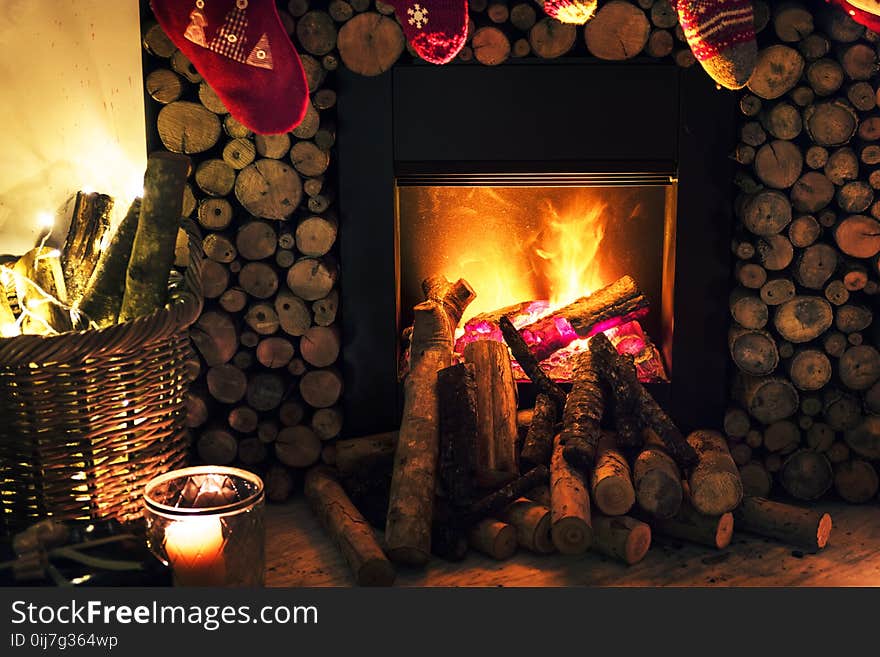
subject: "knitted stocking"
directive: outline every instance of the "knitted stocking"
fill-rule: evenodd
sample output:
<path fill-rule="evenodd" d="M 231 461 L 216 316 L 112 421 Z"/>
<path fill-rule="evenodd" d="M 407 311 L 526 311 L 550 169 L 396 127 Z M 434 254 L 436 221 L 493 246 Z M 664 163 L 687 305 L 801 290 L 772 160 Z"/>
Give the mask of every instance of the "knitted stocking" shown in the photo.
<path fill-rule="evenodd" d="M 279 18 L 274 0 L 150 0 L 154 14 L 163 29 L 176 46 L 185 54 L 235 118 L 255 132 L 261 134 L 283 133 L 293 129 L 304 118 L 308 101 L 308 90 L 302 63 Z"/>
<path fill-rule="evenodd" d="M 468 5 L 466 0 L 387 0 L 394 8 L 409 43 L 422 59 L 435 64 L 444 64 L 452 60 L 466 43 L 468 19 Z"/>
<path fill-rule="evenodd" d="M 729 89 L 738 89 L 744 87 L 756 66 L 757 50 L 754 29 L 754 14 L 751 0 L 677 0 L 676 5 L 680 23 L 692 52 L 709 75 L 719 84 Z"/>

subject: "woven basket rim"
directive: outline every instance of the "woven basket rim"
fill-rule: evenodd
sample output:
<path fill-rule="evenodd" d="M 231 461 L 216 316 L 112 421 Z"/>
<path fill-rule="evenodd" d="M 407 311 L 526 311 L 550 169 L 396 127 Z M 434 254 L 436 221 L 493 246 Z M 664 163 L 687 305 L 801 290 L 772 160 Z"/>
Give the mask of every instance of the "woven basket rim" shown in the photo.
<path fill-rule="evenodd" d="M 176 291 L 166 306 L 143 316 L 101 328 L 91 328 L 51 335 L 29 334 L 0 338 L 0 368 L 8 368 L 41 363 L 78 360 L 99 353 L 105 357 L 131 350 L 133 342 L 140 345 L 157 340 L 166 339 L 175 333 L 188 328 L 200 316 L 204 303 L 201 281 L 201 267 L 203 256 L 200 236 L 194 223 L 187 218 L 182 224 L 189 237 L 189 261 L 184 278 L 184 290 Z"/>

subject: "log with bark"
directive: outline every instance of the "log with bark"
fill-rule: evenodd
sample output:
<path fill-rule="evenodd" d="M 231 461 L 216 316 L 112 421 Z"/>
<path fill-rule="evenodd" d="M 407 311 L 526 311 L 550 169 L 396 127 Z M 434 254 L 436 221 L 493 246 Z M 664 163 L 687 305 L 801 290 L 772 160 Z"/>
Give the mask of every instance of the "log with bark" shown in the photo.
<path fill-rule="evenodd" d="M 736 529 L 806 548 L 814 551 L 824 548 L 830 536 L 833 521 L 829 514 L 777 502 L 760 497 L 744 497 L 740 506 L 733 512 Z"/>
<path fill-rule="evenodd" d="M 657 518 L 670 518 L 676 515 L 682 502 L 681 474 L 675 462 L 664 449 L 658 438 L 649 439 L 648 443 L 635 459 L 632 470 L 636 499 L 640 508 Z"/>
<path fill-rule="evenodd" d="M 576 339 L 589 337 L 600 332 L 643 316 L 647 312 L 648 301 L 630 276 L 624 276 L 613 283 L 600 289 L 591 295 L 577 300 L 546 317 L 524 327 L 519 330 L 538 362 L 542 361 L 558 350 L 566 346 Z M 566 320 L 571 328 L 563 333 L 560 329 L 560 318 Z"/>
<path fill-rule="evenodd" d="M 520 455 L 522 463 L 532 466 L 541 465 L 549 465 L 553 449 L 554 432 L 557 416 L 557 408 L 550 397 L 542 393 L 537 395 L 534 409 L 523 444 Z"/>
<path fill-rule="evenodd" d="M 597 365 L 601 370 L 602 375 L 610 388 L 621 390 L 614 395 L 635 398 L 635 408 L 642 423 L 653 430 L 663 442 L 669 453 L 681 468 L 688 469 L 697 463 L 697 455 L 665 412 L 636 378 L 634 368 L 624 367 L 621 362 L 631 361 L 631 357 L 619 355 L 604 334 L 598 334 L 591 340 L 590 349 L 595 356 Z"/>
<path fill-rule="evenodd" d="M 594 519 L 594 549 L 607 556 L 620 560 L 629 565 L 635 564 L 642 560 L 649 550 L 651 543 L 651 529 L 648 524 L 637 519 L 627 516 L 618 516 L 612 517 L 597 514 Z"/>
<path fill-rule="evenodd" d="M 594 366 L 594 355 L 587 350 L 577 355 L 573 370 L 573 382 L 571 391 L 567 398 L 563 414 L 563 428 L 560 439 L 565 459 L 575 467 L 587 473 L 593 467 L 601 434 L 600 425 L 604 410 L 604 394 L 601 386 L 598 369 Z"/>
<path fill-rule="evenodd" d="M 551 537 L 553 544 L 561 554 L 579 554 L 589 549 L 593 539 L 593 532 L 591 524 L 590 497 L 585 477 L 580 470 L 572 466 L 564 457 L 561 438 L 558 434 L 554 440 L 550 471 L 551 521 Z"/>
<path fill-rule="evenodd" d="M 636 497 L 632 481 L 632 475 L 628 462 L 624 456 L 617 448 L 615 435 L 604 431 L 599 442 L 595 465 L 592 470 L 590 482 L 590 490 L 593 501 L 600 512 L 609 516 L 617 516 L 626 514 L 631 508 L 635 502 Z"/>
<path fill-rule="evenodd" d="M 795 452 L 786 458 L 782 466 L 780 481 L 785 490 L 795 498 L 808 501 L 817 499 L 826 493 L 833 484 L 833 471 L 826 455 L 809 450 L 802 449 Z"/>
<path fill-rule="evenodd" d="M 147 314 L 165 306 L 168 294 L 168 276 L 174 261 L 174 249 L 182 210 L 183 190 L 190 167 L 190 161 L 188 157 L 165 152 L 156 152 L 149 156 L 144 181 L 144 194 L 141 202 L 139 218 L 125 277 L 125 289 L 118 319 L 123 322 Z"/>
<path fill-rule="evenodd" d="M 516 528 L 506 523 L 488 517 L 470 529 L 468 533 L 468 540 L 471 547 L 499 561 L 509 559 L 516 551 L 518 542 Z"/>
<path fill-rule="evenodd" d="M 504 344 L 491 340 L 479 340 L 466 345 L 463 354 L 465 361 L 473 365 L 476 384 L 476 403 L 478 430 L 477 434 L 476 471 L 479 480 L 490 481 L 499 473 L 518 473 L 516 449 L 517 428 L 516 423 L 517 391 L 511 367 L 509 354 Z"/>
<path fill-rule="evenodd" d="M 473 503 L 475 467 L 477 463 L 476 452 L 479 434 L 477 385 L 474 364 L 461 363 L 442 370 L 438 373 L 437 388 L 438 393 L 440 445 L 439 479 L 448 500 L 453 507 L 464 507 Z"/>
<path fill-rule="evenodd" d="M 706 430 L 693 431 L 688 437 L 688 442 L 698 455 L 698 462 L 688 478 L 690 492 L 689 501 L 697 511 L 706 515 L 717 516 L 730 511 L 738 506 L 742 498 L 742 485 L 738 468 L 731 457 L 725 438 L 718 432 Z"/>
<path fill-rule="evenodd" d="M 645 519 L 655 533 L 674 538 L 684 540 L 719 549 L 724 549 L 729 545 L 733 535 L 734 523 L 733 513 L 728 512 L 715 516 L 704 515 L 696 510 L 689 502 L 685 501 L 674 517 L 666 519 L 645 517 Z"/>
<path fill-rule="evenodd" d="M 539 465 L 476 502 L 456 519 L 457 524 L 463 527 L 469 527 L 486 518 L 496 516 L 517 499 L 524 496 L 537 487 L 548 484 L 550 476 L 550 469 L 544 465 Z"/>
<path fill-rule="evenodd" d="M 395 574 L 393 567 L 386 557 L 378 543 L 370 526 L 348 497 L 340 484 L 329 468 L 322 466 L 313 468 L 306 474 L 304 488 L 306 499 L 324 527 L 344 556 L 357 584 L 363 586 L 389 586 L 394 582 Z"/>
<path fill-rule="evenodd" d="M 536 386 L 539 391 L 553 399 L 558 409 L 564 408 L 566 396 L 565 391 L 547 375 L 531 352 L 528 345 L 509 319 L 502 315 L 498 323 L 505 341 L 510 348 L 515 359 L 526 374 Z"/>
<path fill-rule="evenodd" d="M 114 201 L 110 196 L 104 194 L 77 192 L 70 224 L 61 254 L 61 261 L 68 298 L 72 301 L 78 300 L 83 294 L 104 248 L 105 237 L 110 229 L 111 217 Z"/>
<path fill-rule="evenodd" d="M 548 554 L 554 552 L 556 548 L 551 536 L 552 526 L 552 517 L 550 508 L 535 503 L 525 497 L 521 497 L 501 511 L 499 518 L 516 529 L 518 544 L 526 549 L 539 554 Z"/>
<path fill-rule="evenodd" d="M 116 323 L 121 305 L 125 287 L 125 272 L 130 257 L 140 215 L 141 200 L 138 198 L 133 201 L 122 221 L 116 229 L 108 247 L 103 250 L 79 302 L 78 307 L 85 321 L 100 327 L 107 326 Z"/>
<path fill-rule="evenodd" d="M 404 410 L 395 456 L 385 534 L 386 552 L 393 561 L 414 565 L 424 565 L 430 559 L 433 503 L 436 483 L 439 441 L 437 373 L 452 364 L 452 341 L 448 331 L 447 317 L 441 305 L 434 301 L 425 301 L 414 308 L 414 322 L 411 369 L 404 384 Z"/>

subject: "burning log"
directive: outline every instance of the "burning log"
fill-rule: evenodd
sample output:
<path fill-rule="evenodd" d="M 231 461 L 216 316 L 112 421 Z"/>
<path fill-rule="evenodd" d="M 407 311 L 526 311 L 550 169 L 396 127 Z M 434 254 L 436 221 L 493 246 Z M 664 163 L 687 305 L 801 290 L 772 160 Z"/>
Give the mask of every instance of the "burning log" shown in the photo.
<path fill-rule="evenodd" d="M 371 527 L 350 500 L 330 469 L 322 465 L 311 469 L 306 475 L 304 488 L 306 499 L 326 530 L 342 553 L 359 586 L 391 586 L 395 577 L 395 572 L 376 540 Z"/>
<path fill-rule="evenodd" d="M 734 513 L 736 528 L 748 532 L 806 548 L 814 551 L 824 548 L 829 538 L 832 528 L 832 519 L 829 514 L 768 500 L 760 497 L 745 497 Z"/>
<path fill-rule="evenodd" d="M 436 481 L 439 444 L 437 373 L 452 363 L 452 339 L 448 332 L 447 316 L 439 302 L 427 301 L 416 306 L 412 348 L 413 360 L 411 370 L 404 384 L 405 399 L 402 423 L 395 455 L 386 525 L 385 541 L 389 557 L 394 561 L 415 565 L 424 565 L 430 559 L 433 504 Z"/>
<path fill-rule="evenodd" d="M 540 391 L 554 400 L 558 409 L 565 406 L 566 394 L 562 388 L 548 377 L 532 354 L 527 343 L 506 316 L 502 315 L 498 321 L 499 326 L 506 342 L 519 365 Z"/>
<path fill-rule="evenodd" d="M 576 339 L 589 337 L 613 327 L 642 317 L 647 311 L 648 302 L 633 279 L 628 276 L 624 276 L 613 283 L 556 311 L 551 315 L 522 328 L 520 332 L 538 362 L 542 361 L 558 350 L 566 346 Z"/>
<path fill-rule="evenodd" d="M 601 369 L 603 377 L 612 390 L 616 390 L 615 397 L 633 398 L 636 412 L 644 425 L 651 428 L 663 442 L 671 456 L 681 468 L 686 469 L 696 464 L 698 459 L 696 452 L 685 440 L 681 433 L 669 417 L 639 382 L 632 368 L 622 364 L 631 360 L 629 356 L 618 354 L 607 338 L 599 333 L 591 341 L 590 348 L 596 359 L 597 366 Z"/>
<path fill-rule="evenodd" d="M 595 549 L 602 554 L 620 560 L 629 565 L 635 564 L 642 560 L 649 550 L 651 543 L 651 527 L 646 523 L 628 516 L 619 516 L 613 517 L 598 515 L 594 518 L 595 534 Z"/>
<path fill-rule="evenodd" d="M 517 473 L 518 469 L 515 446 L 517 435 L 516 418 L 517 392 L 508 352 L 504 344 L 490 340 L 479 340 L 466 345 L 463 355 L 466 361 L 474 365 L 474 376 L 478 384 L 476 388 L 476 402 L 478 429 L 476 455 L 477 459 L 476 468 L 478 479 L 492 479 L 495 473 Z"/>
<path fill-rule="evenodd" d="M 451 504 L 456 507 L 465 507 L 473 502 L 473 477 L 476 460 L 475 448 L 478 444 L 479 425 L 477 400 L 478 396 L 474 364 L 462 363 L 439 371 L 437 383 L 439 407 L 440 453 L 440 480 Z"/>
<path fill-rule="evenodd" d="M 594 366 L 592 352 L 582 352 L 577 357 L 574 369 L 574 381 L 566 402 L 563 415 L 563 429 L 560 439 L 565 459 L 575 467 L 587 472 L 593 467 L 601 432 L 600 425 L 604 409 L 604 398 L 598 371 Z"/>
<path fill-rule="evenodd" d="M 593 531 L 591 525 L 590 500 L 587 485 L 583 474 L 566 460 L 563 455 L 563 447 L 558 434 L 554 441 L 550 475 L 551 511 L 551 541 L 558 551 L 564 554 L 579 554 L 589 549 L 593 539 Z"/>
<path fill-rule="evenodd" d="M 546 465 L 550 463 L 553 446 L 554 427 L 556 423 L 557 413 L 557 408 L 551 399 L 546 395 L 542 393 L 537 395 L 533 415 L 526 434 L 520 456 L 523 462 L 533 465 Z"/>

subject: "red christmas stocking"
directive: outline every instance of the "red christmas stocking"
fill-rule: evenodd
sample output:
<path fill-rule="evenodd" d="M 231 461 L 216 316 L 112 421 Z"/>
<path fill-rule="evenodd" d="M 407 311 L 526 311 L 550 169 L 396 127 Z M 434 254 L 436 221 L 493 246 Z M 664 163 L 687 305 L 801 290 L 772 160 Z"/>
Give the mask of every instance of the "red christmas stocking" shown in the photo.
<path fill-rule="evenodd" d="M 436 64 L 444 64 L 452 60 L 462 48 L 466 41 L 468 21 L 468 0 L 388 0 L 388 4 L 393 6 L 409 43 L 423 60 Z"/>
<path fill-rule="evenodd" d="M 259 0 L 150 0 L 153 11 L 162 28 L 179 49 L 185 54 L 235 118 L 250 129 L 259 134 L 276 134 L 290 131 L 302 121 L 308 105 L 308 87 L 300 59 L 279 18 L 274 1 Z"/>
<path fill-rule="evenodd" d="M 880 32 L 880 0 L 825 0 L 841 7 L 857 22 L 862 25 L 875 32 Z"/>
<path fill-rule="evenodd" d="M 676 4 L 679 20 L 691 50 L 708 74 L 719 84 L 729 89 L 738 89 L 744 87 L 755 68 L 757 57 L 757 45 L 755 40 L 753 7 L 751 0 L 678 0 Z"/>

